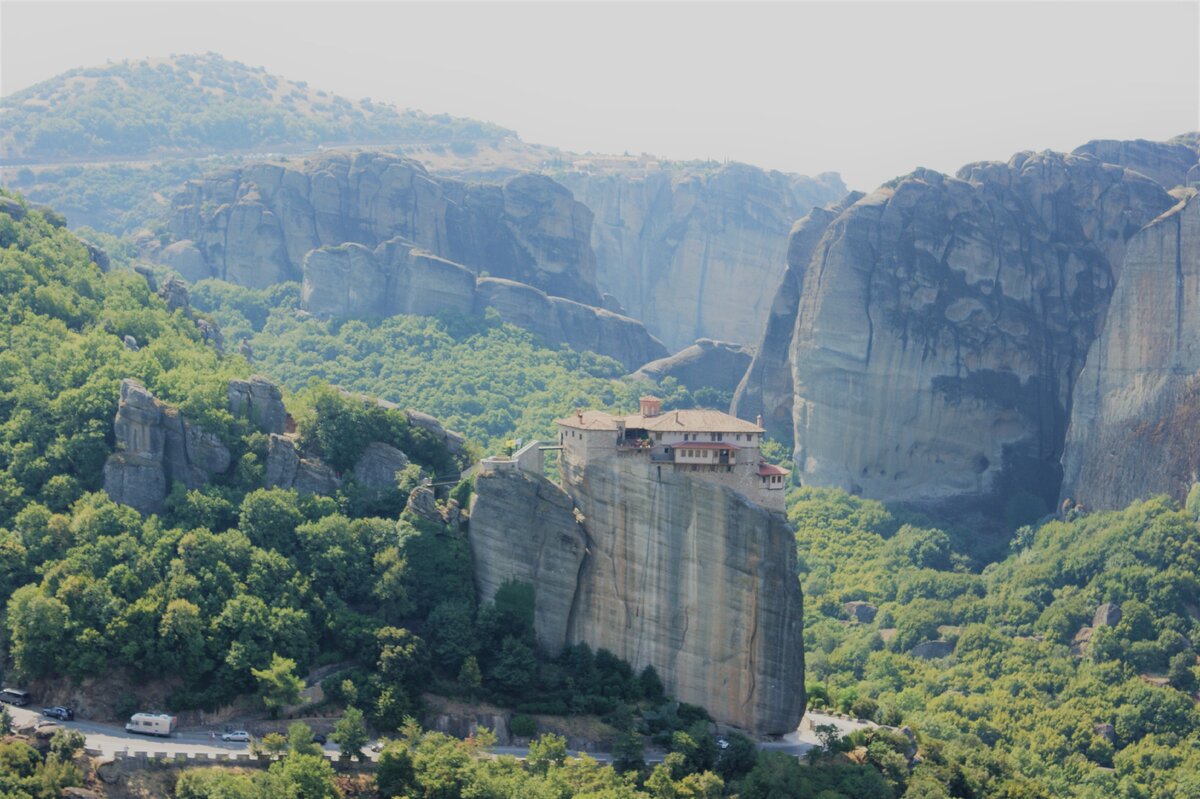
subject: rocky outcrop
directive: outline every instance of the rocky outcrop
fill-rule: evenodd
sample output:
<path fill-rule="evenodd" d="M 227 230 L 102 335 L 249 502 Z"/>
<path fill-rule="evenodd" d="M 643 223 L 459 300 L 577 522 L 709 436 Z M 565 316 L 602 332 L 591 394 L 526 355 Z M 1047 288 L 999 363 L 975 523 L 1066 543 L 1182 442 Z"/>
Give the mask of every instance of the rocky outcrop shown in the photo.
<path fill-rule="evenodd" d="M 268 434 L 283 434 L 287 425 L 287 412 L 282 400 L 282 393 L 276 385 L 262 376 L 255 375 L 246 380 L 234 379 L 228 383 L 229 409 L 233 416 L 248 419 L 255 429 Z"/>
<path fill-rule="evenodd" d="M 704 339 L 699 339 L 692 345 L 672 355 L 646 364 L 632 374 L 634 378 L 651 380 L 657 382 L 671 376 L 692 392 L 702 388 L 709 388 L 732 396 L 753 358 L 753 350 L 738 344 Z"/>
<path fill-rule="evenodd" d="M 777 304 L 781 316 L 792 315 L 791 339 L 775 324 L 769 328 L 735 408 L 745 419 L 758 405 L 771 425 L 786 409 L 792 418 L 796 463 L 802 483 L 839 487 L 877 499 L 944 508 L 997 510 L 1002 498 L 1027 489 L 1055 507 L 1068 408 L 1085 353 L 1099 331 L 1125 255 L 1126 240 L 1175 202 L 1152 180 L 1087 156 L 1021 153 L 1007 161 L 967 165 L 954 178 L 924 169 L 896 180 L 854 203 L 826 224 L 812 253 L 794 235 L 794 263 Z"/>
<path fill-rule="evenodd" d="M 574 512 L 574 502 L 568 494 L 544 478 L 517 470 L 494 471 L 484 470 L 475 480 L 470 517 L 469 538 L 475 570 L 476 591 L 480 602 L 490 602 L 504 582 L 515 580 L 535 586 L 535 627 L 540 645 L 552 655 L 558 655 L 567 641 L 568 624 L 588 539 Z"/>
<path fill-rule="evenodd" d="M 1102 603 L 1096 610 L 1092 623 L 1093 628 L 1116 626 L 1121 620 L 1123 613 L 1120 605 L 1115 603 Z"/>
<path fill-rule="evenodd" d="M 736 390 L 731 409 L 732 413 L 744 419 L 756 419 L 761 416 L 768 435 L 782 442 L 791 442 L 793 438 L 792 412 L 794 399 L 794 388 L 791 365 L 792 347 L 804 278 L 815 251 L 829 225 L 844 211 L 865 196 L 860 192 L 851 192 L 835 204 L 813 209 L 793 226 L 789 235 L 785 272 L 775 294 L 758 347 Z"/>
<path fill-rule="evenodd" d="M 412 242 L 397 237 L 372 250 L 359 244 L 349 243 L 335 247 L 312 250 L 304 258 L 301 300 L 304 308 L 314 313 L 333 316 L 386 317 L 401 314 L 435 315 L 446 312 L 468 314 L 474 309 L 476 276 L 467 268 L 419 249 Z"/>
<path fill-rule="evenodd" d="M 190 423 L 174 408 L 158 400 L 140 383 L 131 378 L 121 382 L 120 395 L 114 426 L 117 451 L 107 459 L 104 469 L 104 489 L 113 501 L 131 506 L 143 513 L 159 513 L 171 485 L 177 481 L 191 490 L 205 485 L 211 476 L 225 472 L 231 464 L 231 453 L 216 436 Z"/>
<path fill-rule="evenodd" d="M 917 658 L 927 660 L 941 659 L 949 656 L 954 653 L 955 643 L 939 639 L 922 642 L 916 645 L 909 651 L 910 655 Z"/>
<path fill-rule="evenodd" d="M 748 165 L 731 163 L 714 170 L 681 169 L 634 175 L 573 172 L 558 177 L 595 215 L 591 239 L 596 255 L 596 278 L 600 290 L 618 299 L 629 315 L 641 320 L 672 349 L 681 349 L 697 338 L 706 337 L 749 344 L 757 340 L 781 275 L 789 228 L 813 206 L 822 205 L 846 193 L 839 176 L 831 174 L 810 178 L 765 171 Z"/>
<path fill-rule="evenodd" d="M 515 579 L 535 585 L 535 624 L 540 642 L 550 651 L 579 642 L 609 650 L 639 670 L 651 664 L 675 698 L 706 707 L 716 720 L 760 733 L 784 733 L 795 729 L 803 711 L 802 596 L 796 574 L 794 539 L 783 515 L 758 506 L 731 488 L 668 470 L 653 479 L 644 459 L 612 457 L 583 465 L 562 460 L 563 488 L 516 469 L 484 468 L 476 479 L 469 531 L 479 597 L 486 600 L 506 580 Z"/>
<path fill-rule="evenodd" d="M 1136 235 L 1130 242 L 1102 335 L 1092 345 L 1075 393 L 1065 455 L 1062 493 L 1088 508 L 1114 509 L 1163 491 L 1182 501 L 1200 472 L 1200 195 L 1184 189 L 1184 199 Z"/>
<path fill-rule="evenodd" d="M 1167 189 L 1187 185 L 1187 175 L 1200 161 L 1200 134 L 1189 134 L 1164 142 L 1141 140 L 1093 140 L 1075 149 L 1073 153 L 1090 155 L 1104 162 L 1121 166 L 1149 177 Z"/>
<path fill-rule="evenodd" d="M 303 260 L 311 250 L 354 242 L 373 248 L 398 236 L 433 254 L 481 272 L 534 285 L 551 294 L 599 305 L 589 234 L 592 214 L 567 189 L 542 175 L 519 175 L 499 185 L 473 184 L 433 177 L 416 161 L 378 152 L 331 152 L 297 166 L 262 163 L 215 172 L 199 180 L 189 181 L 173 202 L 170 230 L 175 242 L 164 251 L 164 259 L 190 281 L 212 276 L 257 289 L 288 280 L 300 280 Z"/>
<path fill-rule="evenodd" d="M 627 369 L 666 355 L 666 348 L 648 332 L 641 322 L 601 309 L 558 297 L 549 296 L 533 287 L 497 278 L 482 278 L 477 282 L 475 309 L 480 315 L 488 308 L 496 308 L 502 320 L 531 331 L 552 346 L 565 345 L 576 351 L 591 351 L 617 360 Z"/>
<path fill-rule="evenodd" d="M 655 479 L 642 459 L 613 457 L 581 465 L 562 461 L 564 487 L 579 510 L 588 544 L 566 633 L 568 640 L 610 650 L 638 670 L 653 664 L 669 692 L 680 700 L 705 706 L 716 720 L 760 733 L 783 733 L 796 729 L 805 705 L 803 685 L 802 598 L 796 571 L 794 537 L 783 515 L 757 505 L 727 486 L 688 478 L 686 473 L 668 469 Z"/>
<path fill-rule="evenodd" d="M 273 488 L 291 489 L 301 493 L 331 496 L 341 487 L 340 478 L 332 469 L 318 458 L 307 457 L 299 450 L 292 436 L 270 434 L 264 480 L 266 487 Z"/>
<path fill-rule="evenodd" d="M 467 268 L 421 251 L 403 239 L 389 240 L 372 251 L 356 243 L 312 251 L 305 257 L 302 302 L 310 312 L 328 315 L 378 317 L 410 313 L 428 314 L 451 313 L 483 315 L 488 308 L 496 308 L 502 320 L 531 331 L 552 347 L 564 345 L 576 350 L 594 352 L 614 358 L 629 368 L 665 353 L 665 348 L 636 320 L 560 297 L 551 296 L 530 285 L 499 278 L 478 278 Z"/>
<path fill-rule="evenodd" d="M 379 492 L 397 488 L 396 473 L 409 466 L 409 458 L 400 450 L 390 445 L 380 442 L 371 442 L 364 449 L 353 468 L 354 479 L 360 485 Z"/>

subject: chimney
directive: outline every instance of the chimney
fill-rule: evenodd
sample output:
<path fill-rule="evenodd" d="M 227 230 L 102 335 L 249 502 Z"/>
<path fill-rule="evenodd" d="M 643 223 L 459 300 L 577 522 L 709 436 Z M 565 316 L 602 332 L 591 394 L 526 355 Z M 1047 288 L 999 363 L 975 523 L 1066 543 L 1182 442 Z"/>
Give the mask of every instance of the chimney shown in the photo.
<path fill-rule="evenodd" d="M 763 428 L 763 418 L 761 414 L 758 414 L 756 420 L 756 424 L 759 428 Z"/>
<path fill-rule="evenodd" d="M 582 422 L 583 412 L 582 408 L 578 407 L 577 406 L 575 413 L 577 417 Z"/>
<path fill-rule="evenodd" d="M 639 402 L 641 415 L 648 418 L 658 416 L 661 412 L 661 400 L 656 397 L 647 395 L 640 398 Z"/>

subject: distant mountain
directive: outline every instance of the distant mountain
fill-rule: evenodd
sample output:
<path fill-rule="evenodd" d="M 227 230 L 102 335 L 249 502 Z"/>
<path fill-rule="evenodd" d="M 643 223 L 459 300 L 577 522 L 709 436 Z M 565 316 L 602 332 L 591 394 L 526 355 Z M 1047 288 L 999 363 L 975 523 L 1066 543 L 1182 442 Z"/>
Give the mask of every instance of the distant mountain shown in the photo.
<path fill-rule="evenodd" d="M 313 146 L 320 144 L 411 143 L 446 143 L 466 146 L 516 135 L 512 131 L 482 121 L 399 109 L 391 105 L 346 99 L 211 53 L 136 60 L 72 70 L 0 99 L 0 159 L 15 163 L 59 158 L 153 156 Z"/>

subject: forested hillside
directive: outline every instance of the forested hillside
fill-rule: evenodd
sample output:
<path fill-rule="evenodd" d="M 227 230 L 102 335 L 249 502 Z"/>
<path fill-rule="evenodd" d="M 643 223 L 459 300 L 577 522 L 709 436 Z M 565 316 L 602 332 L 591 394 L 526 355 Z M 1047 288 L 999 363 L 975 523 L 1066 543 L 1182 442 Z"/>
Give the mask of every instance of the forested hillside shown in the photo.
<path fill-rule="evenodd" d="M 195 154 L 330 143 L 459 142 L 466 146 L 479 141 L 495 141 L 512 132 L 487 123 L 441 115 L 434 116 L 364 100 L 349 100 L 210 53 L 128 61 L 72 70 L 1 99 L 5 122 L 0 144 L 0 157 L 8 161 L 113 156 Z"/>
<path fill-rule="evenodd" d="M 969 554 L 955 548 L 955 537 L 923 521 L 895 516 L 882 505 L 834 490 L 800 489 L 789 500 L 789 515 L 796 528 L 806 602 L 806 640 L 810 705 L 833 707 L 888 724 L 908 724 L 916 731 L 924 759 L 904 781 L 907 796 L 1176 797 L 1200 795 L 1200 715 L 1196 707 L 1200 541 L 1195 507 L 1185 511 L 1160 497 L 1111 513 L 1097 513 L 1018 530 L 1009 557 L 977 572 Z M 928 659 L 933 653 L 913 649 L 928 641 L 946 641 L 949 657 Z"/>
<path fill-rule="evenodd" d="M 288 398 L 302 452 L 345 471 L 373 441 L 403 448 L 412 461 L 393 488 L 371 493 L 349 477 L 332 497 L 263 487 L 266 437 L 250 418 L 230 412 L 229 381 L 250 372 L 244 356 L 224 356 L 211 342 L 211 322 L 131 270 L 101 271 L 96 254 L 65 229 L 61 217 L 6 194 L 0 198 L 0 419 L 0 577 L 7 678 L 49 693 L 57 686 L 105 685 L 88 697 L 91 718 L 122 717 L 148 701 L 176 711 L 250 701 L 269 714 L 298 701 L 304 675 L 319 664 L 334 667 L 322 684 L 328 708 L 345 709 L 338 740 L 362 740 L 364 722 L 378 733 L 400 733 L 385 749 L 376 782 L 383 796 L 493 796 L 716 797 L 721 795 L 814 797 L 823 789 L 883 799 L 893 794 L 878 769 L 831 761 L 802 771 L 793 757 L 757 754 L 750 740 L 735 735 L 720 749 L 704 709 L 671 701 L 651 667 L 638 673 L 608 652 L 576 644 L 552 659 L 540 651 L 532 628 L 536 586 L 511 581 L 482 607 L 476 600 L 464 524 L 472 484 L 463 481 L 444 503 L 422 488 L 403 500 L 422 476 L 465 465 L 466 458 L 412 427 L 405 413 L 313 382 Z M 589 356 L 538 349 L 526 334 L 490 321 L 474 330 L 453 321 L 411 320 L 386 338 L 364 343 L 368 329 L 345 325 L 281 333 L 279 358 L 295 358 L 304 383 L 318 358 L 349 361 L 390 345 L 432 375 L 445 357 L 468 360 L 442 381 L 417 385 L 495 444 L 521 429 L 540 429 L 563 403 L 589 401 L 591 391 L 620 405 L 634 388 L 612 379 L 615 365 Z M 174 484 L 162 513 L 146 516 L 112 501 L 98 488 L 113 446 L 119 384 L 137 377 L 157 399 L 229 448 L 234 465 L 197 489 Z M 616 736 L 614 766 L 565 761 L 565 740 L 551 736 L 535 742 L 527 763 L 479 757 L 487 736 L 463 743 L 412 726 L 428 690 L 464 701 L 488 700 L 517 710 L 512 733 L 531 736 L 540 726 L 531 714 L 592 715 Z M 311 734 L 297 727 L 289 739 L 269 739 L 289 753 L 260 778 L 208 770 L 185 774 L 174 789 L 177 797 L 342 795 L 328 763 L 312 753 Z M 0 789 L 15 795 L 49 799 L 84 778 L 72 763 L 81 741 L 63 735 L 44 754 L 17 741 L 0 745 Z M 196 307 L 212 306 L 234 334 L 273 324 L 317 325 L 296 315 L 292 290 L 258 294 L 215 284 L 198 288 Z M 498 377 L 509 362 L 526 365 L 504 384 L 522 404 L 547 404 L 538 415 L 485 416 L 497 397 L 452 391 L 472 368 Z M 646 770 L 641 753 L 649 745 L 670 750 L 665 764 Z M 388 372 L 385 389 L 404 384 Z"/>

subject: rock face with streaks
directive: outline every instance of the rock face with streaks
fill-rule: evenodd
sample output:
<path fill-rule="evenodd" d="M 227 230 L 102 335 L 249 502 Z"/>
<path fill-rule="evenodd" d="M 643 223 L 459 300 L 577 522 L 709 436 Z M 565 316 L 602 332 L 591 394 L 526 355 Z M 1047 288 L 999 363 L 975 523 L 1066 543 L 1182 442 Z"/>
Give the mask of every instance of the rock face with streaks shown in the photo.
<path fill-rule="evenodd" d="M 323 315 L 378 318 L 399 314 L 429 314 L 450 313 L 483 315 L 489 307 L 497 310 L 502 320 L 531 331 L 552 347 L 565 345 L 578 351 L 591 351 L 616 359 L 628 368 L 665 353 L 665 348 L 637 320 L 561 297 L 551 296 L 530 285 L 500 278 L 476 277 L 469 269 L 416 248 L 412 243 L 397 237 L 372 250 L 353 243 L 310 251 L 304 259 L 301 300 L 306 310 Z"/>
<path fill-rule="evenodd" d="M 284 434 L 287 421 L 287 413 L 282 398 L 282 393 L 276 385 L 262 376 L 255 375 L 246 380 L 238 379 L 231 380 L 228 386 L 228 395 L 230 411 L 235 417 L 246 417 L 259 432 L 270 434 Z"/>
<path fill-rule="evenodd" d="M 535 589 L 535 628 L 540 644 L 552 655 L 557 655 L 567 642 L 568 624 L 588 539 L 574 513 L 574 503 L 570 496 L 545 478 L 518 470 L 481 472 L 475 483 L 470 516 L 469 539 L 474 564 L 477 594 L 481 603 L 491 601 L 505 581 L 515 580 L 533 585 Z"/>
<path fill-rule="evenodd" d="M 794 396 L 791 362 L 792 350 L 801 292 L 809 263 L 828 226 L 844 211 L 864 196 L 861 192 L 851 192 L 834 204 L 812 210 L 792 226 L 788 241 L 785 272 L 775 294 L 758 347 L 735 392 L 731 413 L 745 419 L 756 419 L 760 414 L 769 436 L 783 442 L 793 441 L 792 411 Z"/>
<path fill-rule="evenodd" d="M 613 456 L 581 463 L 562 460 L 563 488 L 516 470 L 485 470 L 476 478 L 476 493 L 469 522 L 478 589 L 484 599 L 510 577 L 534 584 L 538 636 L 551 652 L 580 641 L 612 652 L 639 671 L 651 664 L 675 698 L 703 706 L 719 721 L 759 733 L 784 733 L 796 729 L 805 705 L 801 591 L 797 577 L 793 534 L 782 514 L 764 509 L 725 485 L 689 478 L 685 472 L 666 469 L 655 479 L 646 460 Z"/>
<path fill-rule="evenodd" d="M 647 363 L 633 373 L 633 377 L 657 381 L 671 376 L 692 392 L 706 387 L 732 396 L 753 358 L 753 350 L 739 344 L 708 339 L 699 339 L 693 344 L 672 355 Z"/>
<path fill-rule="evenodd" d="M 1087 154 L 1107 163 L 1119 165 L 1149 177 L 1167 189 L 1187 185 L 1189 172 L 1195 169 L 1200 160 L 1200 134 L 1193 133 L 1180 136 L 1165 142 L 1141 140 L 1093 140 L 1075 149 L 1074 154 Z"/>
<path fill-rule="evenodd" d="M 775 431 L 790 410 L 796 462 L 803 483 L 839 487 L 874 498 L 926 506 L 995 510 L 1004 498 L 1026 489 L 1054 507 L 1061 478 L 1060 463 L 1071 397 L 1088 348 L 1099 333 L 1131 236 L 1175 201 L 1155 182 L 1088 156 L 1019 153 L 1009 161 L 968 164 L 954 178 L 924 169 L 889 183 L 829 219 L 812 218 L 793 235 L 792 262 L 773 318 L 735 407 L 744 418 L 759 408 Z M 790 340 L 785 331 L 788 315 L 793 320 Z"/>
<path fill-rule="evenodd" d="M 189 422 L 173 407 L 156 399 L 142 384 L 131 378 L 121 382 L 118 410 L 114 422 L 117 451 L 107 459 L 104 469 L 104 489 L 113 501 L 131 506 L 143 513 L 159 513 L 171 485 L 179 481 L 191 490 L 205 485 L 211 476 L 225 472 L 231 464 L 231 453 L 218 437 Z"/>
<path fill-rule="evenodd" d="M 329 496 L 334 494 L 341 485 L 340 477 L 326 464 L 318 458 L 308 457 L 299 449 L 293 437 L 286 435 L 270 434 L 265 469 L 264 482 L 267 488 L 293 489 L 297 492 Z"/>
<path fill-rule="evenodd" d="M 187 183 L 173 203 L 170 230 L 176 242 L 167 248 L 167 260 L 190 281 L 212 276 L 255 288 L 301 278 L 303 259 L 310 250 L 353 242 L 372 248 L 399 236 L 437 256 L 463 265 L 475 273 L 484 272 L 536 286 L 551 294 L 598 305 L 601 297 L 595 286 L 595 263 L 589 240 L 591 213 L 567 189 L 542 175 L 518 175 L 499 185 L 471 184 L 431 176 L 419 163 L 398 156 L 372 152 L 331 152 L 297 166 L 264 163 L 219 171 Z"/>
<path fill-rule="evenodd" d="M 1164 492 L 1182 501 L 1200 474 L 1200 198 L 1193 189 L 1186 189 L 1177 205 L 1139 232 L 1129 244 L 1103 332 L 1092 345 L 1075 392 L 1065 454 L 1062 494 L 1081 502 L 1086 508 L 1118 509 L 1137 499 Z"/>
<path fill-rule="evenodd" d="M 558 177 L 595 215 L 592 233 L 599 289 L 617 298 L 628 314 L 642 321 L 672 349 L 678 350 L 703 337 L 748 344 L 756 342 L 783 269 L 788 232 L 793 222 L 813 207 L 828 203 L 846 192 L 837 174 L 825 174 L 813 178 L 783 174 L 733 162 L 714 170 L 667 170 L 641 175 L 571 173 Z"/>

